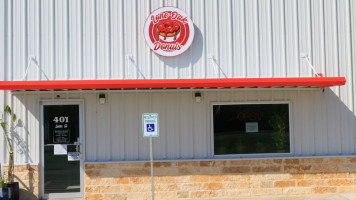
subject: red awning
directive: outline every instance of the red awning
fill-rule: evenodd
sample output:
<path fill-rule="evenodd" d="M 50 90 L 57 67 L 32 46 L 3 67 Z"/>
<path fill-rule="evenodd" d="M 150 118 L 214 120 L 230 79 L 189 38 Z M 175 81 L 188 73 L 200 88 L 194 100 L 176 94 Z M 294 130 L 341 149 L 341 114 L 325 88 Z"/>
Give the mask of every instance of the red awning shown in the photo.
<path fill-rule="evenodd" d="M 0 81 L 0 90 L 47 90 L 70 89 L 135 89 L 164 88 L 205 88 L 228 87 L 318 87 L 320 88 L 345 85 L 346 81 L 345 77 L 308 77 L 304 78 L 233 78 L 211 79 L 146 79 L 124 80 L 54 80 L 46 81 L 48 80 L 36 81 Z"/>

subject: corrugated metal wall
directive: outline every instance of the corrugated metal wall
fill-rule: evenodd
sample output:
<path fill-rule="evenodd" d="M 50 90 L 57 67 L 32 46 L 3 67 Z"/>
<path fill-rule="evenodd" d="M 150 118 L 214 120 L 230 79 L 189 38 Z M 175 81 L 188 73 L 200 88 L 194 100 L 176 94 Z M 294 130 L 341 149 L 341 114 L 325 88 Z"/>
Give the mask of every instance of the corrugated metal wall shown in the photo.
<path fill-rule="evenodd" d="M 351 33 L 355 27 L 355 15 L 351 15 L 356 8 L 353 1 L 345 0 L 301 0 L 297 1 L 289 0 L 233 0 L 209 1 L 201 0 L 159 1 L 155 0 L 117 1 L 108 0 L 64 1 L 59 0 L 45 1 L 4 0 L 6 24 L 4 23 L 6 42 L 1 48 L 5 49 L 6 80 L 23 80 L 29 56 L 34 56 L 35 60 L 50 79 L 107 79 L 168 78 L 247 77 L 288 77 L 313 76 L 304 59 L 300 59 L 300 53 L 308 53 L 317 70 L 328 76 L 346 76 L 351 83 L 351 71 L 353 40 Z M 157 56 L 146 46 L 143 35 L 143 25 L 150 11 L 162 6 L 176 6 L 188 13 L 197 27 L 193 45 L 185 54 L 174 58 L 168 58 Z M 35 66 L 31 66 L 26 80 L 46 79 Z"/>
<path fill-rule="evenodd" d="M 291 90 L 284 93 L 295 102 L 295 126 L 295 155 L 344 154 L 356 152 L 354 139 L 356 130 L 356 72 L 355 68 L 356 58 L 356 2 L 351 0 L 210 0 L 169 0 L 165 1 L 127 0 L 116 1 L 110 0 L 85 0 L 80 1 L 0 0 L 0 54 L 1 80 L 43 80 L 47 77 L 52 80 L 83 79 L 189 78 L 236 77 L 294 77 L 313 76 L 305 60 L 300 58 L 300 53 L 307 53 L 317 70 L 327 76 L 345 76 L 347 81 L 345 86 L 333 88 L 324 93 Z M 110 104 L 111 107 L 99 107 L 86 106 L 85 112 L 95 113 L 95 119 L 87 117 L 85 123 L 96 127 L 98 135 L 105 134 L 126 145 L 102 146 L 107 140 L 87 140 L 87 145 L 98 143 L 98 148 L 93 152 L 87 152 L 87 160 L 132 159 L 146 158 L 145 149 L 140 147 L 131 151 L 128 145 L 136 141 L 143 142 L 135 127 L 125 125 L 125 133 L 136 133 L 132 135 L 125 135 L 125 143 L 119 138 L 120 134 L 114 134 L 118 124 L 109 120 L 98 123 L 111 109 L 125 110 L 126 116 L 119 112 L 111 112 L 112 120 L 120 119 L 120 123 L 140 120 L 139 110 L 145 108 L 144 93 L 112 93 L 110 99 L 123 100 L 127 104 Z M 164 120 L 169 121 L 166 129 L 172 129 L 172 139 L 165 138 L 167 143 L 158 142 L 166 152 L 156 152 L 157 158 L 204 157 L 208 156 L 210 145 L 206 134 L 210 134 L 206 125 L 195 127 L 195 140 L 189 140 L 186 147 L 174 142 L 189 136 L 184 127 L 171 122 L 178 120 L 179 124 L 198 120 L 202 123 L 208 123 L 210 119 L 202 120 L 210 112 L 206 102 L 198 109 L 188 102 L 189 93 L 167 93 L 161 92 L 151 96 L 165 103 L 164 110 L 159 103 L 151 105 L 166 112 Z M 194 42 L 188 51 L 179 57 L 169 58 L 157 56 L 146 46 L 143 35 L 144 22 L 151 11 L 162 6 L 176 6 L 185 11 L 192 19 L 196 26 Z M 39 107 L 36 101 L 45 97 L 38 95 L 14 98 L 0 92 L 0 104 L 9 103 L 19 112 L 29 131 L 20 132 L 32 154 L 26 158 L 19 156 L 18 162 L 38 162 L 38 122 Z M 94 94 L 85 94 L 86 105 L 98 101 Z M 194 107 L 194 112 L 189 119 L 182 112 L 190 112 L 189 106 Z M 33 57 L 35 62 L 31 61 L 27 78 L 24 73 L 29 63 L 29 56 Z M 177 96 L 185 99 L 186 103 L 177 102 Z M 214 100 L 214 91 L 205 94 Z M 253 96 L 246 95 L 241 97 L 254 100 Z M 87 128 L 89 138 L 92 130 Z M 44 73 L 37 69 L 36 62 Z M 0 159 L 5 154 L 0 152 Z M 177 111 L 181 114 L 171 115 Z M 275 94 L 272 90 L 266 93 Z M 135 112 L 128 111 L 131 107 Z"/>
<path fill-rule="evenodd" d="M 149 160 L 149 138 L 143 138 L 141 120 L 142 113 L 149 112 L 159 113 L 160 129 L 160 137 L 153 140 L 155 159 L 175 159 L 212 158 L 212 132 L 211 121 L 212 103 L 223 102 L 260 102 L 289 101 L 291 106 L 292 156 L 334 155 L 355 153 L 354 125 L 356 121 L 355 115 L 343 104 L 338 104 L 338 97 L 328 88 L 324 93 L 316 89 L 275 89 L 238 89 L 206 90 L 202 92 L 203 99 L 202 103 L 196 103 L 194 97 L 194 91 L 175 90 L 159 91 L 105 91 L 107 98 L 107 104 L 100 105 L 98 98 L 99 92 L 72 92 L 22 93 L 16 94 L 12 99 L 14 110 L 20 116 L 24 126 L 16 128 L 16 161 L 21 163 L 26 162 L 39 162 L 39 123 L 40 115 L 39 110 L 40 100 L 62 101 L 83 99 L 84 103 L 86 161 Z M 57 99 L 56 94 L 60 94 L 61 98 Z"/>

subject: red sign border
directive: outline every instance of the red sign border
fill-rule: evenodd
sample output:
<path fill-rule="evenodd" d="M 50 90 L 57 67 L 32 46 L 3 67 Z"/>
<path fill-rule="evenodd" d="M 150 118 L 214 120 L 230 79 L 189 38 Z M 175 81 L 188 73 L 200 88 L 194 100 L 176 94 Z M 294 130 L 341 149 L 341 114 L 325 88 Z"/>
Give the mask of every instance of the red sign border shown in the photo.
<path fill-rule="evenodd" d="M 189 15 L 184 12 L 184 11 L 177 7 L 169 6 L 164 6 L 166 7 L 161 7 L 156 9 L 151 12 L 150 13 L 146 19 L 144 24 L 143 33 L 143 37 L 144 35 L 146 45 L 156 54 L 165 57 L 173 57 L 178 56 L 186 52 L 191 46 L 194 40 L 195 34 L 195 25 L 193 21 L 191 19 Z M 146 36 L 145 29 L 147 21 L 152 16 L 152 12 L 153 13 L 160 9 L 164 9 L 162 8 L 172 8 L 177 9 L 185 14 L 189 20 L 188 19 L 188 24 L 190 20 L 191 24 L 192 22 L 192 27 L 190 31 L 190 34 L 192 38 L 191 42 L 186 49 L 178 54 L 170 56 L 164 55 L 161 54 L 153 50 L 148 43 Z"/>

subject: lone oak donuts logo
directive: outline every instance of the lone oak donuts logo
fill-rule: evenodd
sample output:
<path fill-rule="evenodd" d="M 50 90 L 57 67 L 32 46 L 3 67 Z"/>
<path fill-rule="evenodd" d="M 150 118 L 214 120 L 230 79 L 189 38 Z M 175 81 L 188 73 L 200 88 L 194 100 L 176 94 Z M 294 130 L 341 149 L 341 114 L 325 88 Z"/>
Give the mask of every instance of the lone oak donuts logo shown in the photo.
<path fill-rule="evenodd" d="M 156 10 L 150 14 L 145 23 L 144 30 L 144 34 L 146 42 L 151 49 L 156 53 L 163 56 L 175 56 L 180 54 L 187 50 L 190 46 L 193 40 L 194 36 L 194 26 L 192 21 L 186 13 L 179 9 L 174 7 L 164 7 Z"/>

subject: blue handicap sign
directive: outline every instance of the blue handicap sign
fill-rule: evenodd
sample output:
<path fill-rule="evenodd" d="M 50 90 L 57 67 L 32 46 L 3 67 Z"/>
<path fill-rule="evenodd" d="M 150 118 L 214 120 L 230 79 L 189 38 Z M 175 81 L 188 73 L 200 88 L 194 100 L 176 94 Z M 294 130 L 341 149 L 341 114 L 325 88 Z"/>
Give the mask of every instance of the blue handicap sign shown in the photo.
<path fill-rule="evenodd" d="M 154 132 L 155 130 L 155 124 L 146 124 L 146 128 L 147 132 Z"/>

